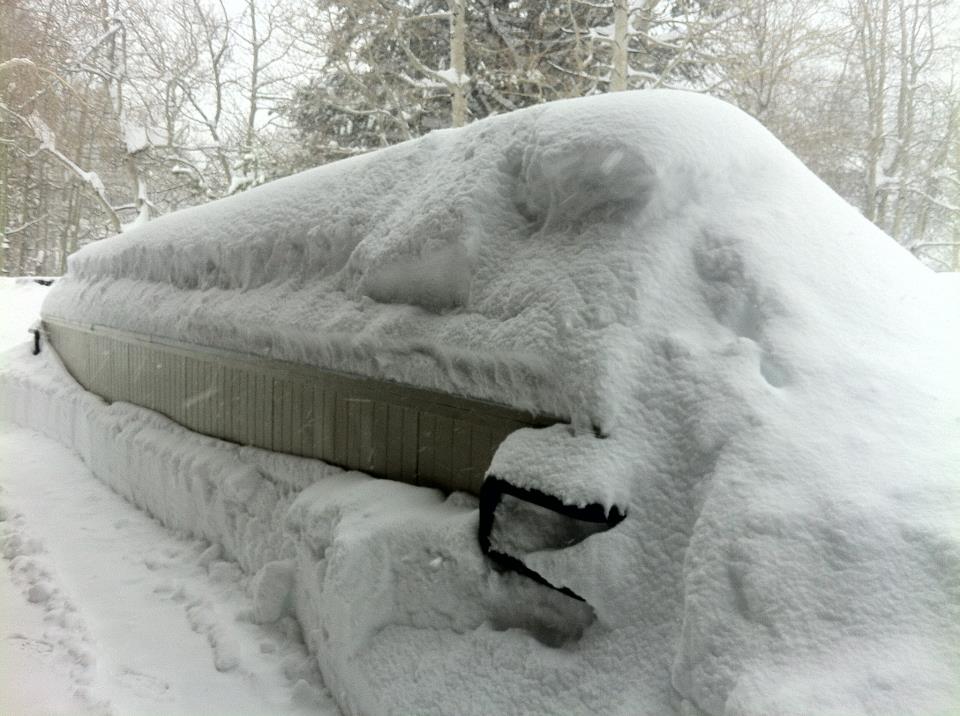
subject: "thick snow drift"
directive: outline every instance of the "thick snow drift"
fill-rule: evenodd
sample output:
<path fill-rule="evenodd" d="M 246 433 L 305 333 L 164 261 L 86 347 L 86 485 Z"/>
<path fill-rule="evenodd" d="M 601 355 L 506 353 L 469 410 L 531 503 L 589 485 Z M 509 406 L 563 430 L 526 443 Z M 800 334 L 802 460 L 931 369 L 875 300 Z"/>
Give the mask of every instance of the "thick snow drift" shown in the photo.
<path fill-rule="evenodd" d="M 960 312 L 956 293 L 836 196 L 758 124 L 730 106 L 693 94 L 645 91 L 544 105 L 307 172 L 220 202 L 178 213 L 79 252 L 45 304 L 46 315 L 318 364 L 568 415 L 572 425 L 516 432 L 499 448 L 492 470 L 585 501 L 626 504 L 626 520 L 567 549 L 528 554 L 530 567 L 585 598 L 594 615 L 565 630 L 517 598 L 522 580 L 492 574 L 475 553 L 472 503 L 412 502 L 396 512 L 374 510 L 372 525 L 344 517 L 380 499 L 405 505 L 407 490 L 330 476 L 294 499 L 284 518 L 325 566 L 333 543 L 357 563 L 302 581 L 311 560 L 299 562 L 297 612 L 320 636 L 307 637 L 341 703 L 364 712 L 665 712 L 672 709 L 713 713 L 939 713 L 960 708 Z M 410 551 L 438 539 L 440 574 L 426 593 Z M 206 534 L 201 512 L 167 516 Z M 158 515 L 166 509 L 161 491 L 137 499 Z M 518 604 L 507 618 L 491 603 Z"/>

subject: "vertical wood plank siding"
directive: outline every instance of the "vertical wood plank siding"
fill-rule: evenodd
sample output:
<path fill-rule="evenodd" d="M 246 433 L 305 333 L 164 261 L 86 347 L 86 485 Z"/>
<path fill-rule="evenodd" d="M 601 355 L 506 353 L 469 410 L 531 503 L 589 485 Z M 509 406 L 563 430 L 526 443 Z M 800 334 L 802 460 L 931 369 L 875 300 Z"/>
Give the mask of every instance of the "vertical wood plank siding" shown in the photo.
<path fill-rule="evenodd" d="M 191 430 L 241 444 L 320 459 L 333 464 L 408 483 L 478 493 L 485 472 L 499 443 L 510 433 L 522 427 L 542 427 L 559 421 L 500 405 L 238 353 L 185 344 L 107 328 L 84 326 L 44 319 L 45 334 L 71 374 L 84 388 L 109 400 L 130 402 L 159 412 Z"/>

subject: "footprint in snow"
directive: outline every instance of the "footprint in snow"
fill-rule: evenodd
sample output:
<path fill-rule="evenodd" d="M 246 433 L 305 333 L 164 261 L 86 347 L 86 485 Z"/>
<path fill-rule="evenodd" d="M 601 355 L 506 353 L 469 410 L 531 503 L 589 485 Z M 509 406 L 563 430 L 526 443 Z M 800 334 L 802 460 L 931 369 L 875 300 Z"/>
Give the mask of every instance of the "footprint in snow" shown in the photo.
<path fill-rule="evenodd" d="M 125 668 L 116 675 L 117 682 L 132 691 L 139 696 L 157 699 L 166 695 L 169 697 L 170 684 L 162 680 L 145 673 L 131 669 Z"/>
<path fill-rule="evenodd" d="M 16 646 L 17 649 L 22 651 L 40 655 L 46 655 L 52 653 L 54 648 L 53 644 L 44 640 L 34 639 L 18 633 L 8 635 L 7 639 Z"/>

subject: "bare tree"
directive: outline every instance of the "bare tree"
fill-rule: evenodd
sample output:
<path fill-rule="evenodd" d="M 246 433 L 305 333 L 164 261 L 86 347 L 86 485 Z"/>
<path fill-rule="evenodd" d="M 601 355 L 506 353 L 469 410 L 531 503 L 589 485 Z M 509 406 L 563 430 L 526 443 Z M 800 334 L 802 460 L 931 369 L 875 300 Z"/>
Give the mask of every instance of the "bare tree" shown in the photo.
<path fill-rule="evenodd" d="M 957 174 L 950 166 L 950 150 L 957 131 L 954 116 L 956 101 L 948 66 L 950 45 L 944 25 L 945 3 L 940 0 L 745 0 L 737 4 L 722 39 L 723 94 L 757 117 L 837 190 L 868 217 L 932 265 L 943 268 L 951 264 L 942 260 L 943 235 L 951 224 L 954 205 L 949 199 L 950 176 Z"/>
<path fill-rule="evenodd" d="M 264 166 L 267 155 L 264 138 L 281 116 L 276 110 L 277 104 L 292 93 L 296 82 L 305 73 L 319 65 L 309 49 L 302 47 L 299 41 L 303 27 L 299 20 L 302 4 L 287 0 L 246 0 L 243 14 L 232 24 L 231 31 L 234 38 L 234 50 L 232 54 L 232 70 L 243 101 L 242 122 L 238 128 L 240 157 L 229 189 L 230 193 L 261 183 L 269 176 Z"/>
<path fill-rule="evenodd" d="M 937 42 L 943 33 L 945 3 L 938 0 L 849 0 L 847 10 L 849 26 L 854 38 L 852 60 L 863 85 L 866 135 L 862 144 L 863 192 L 862 207 L 865 215 L 907 245 L 921 245 L 930 226 L 931 204 L 943 204 L 940 182 L 930 180 L 941 175 L 948 155 L 942 148 L 949 145 L 955 132 L 947 89 L 941 77 L 949 57 L 946 47 Z"/>
<path fill-rule="evenodd" d="M 2 6 L 2 46 L 5 56 L 0 56 L 0 143 L 5 147 L 2 180 L 4 232 L 3 271 L 62 271 L 67 253 L 96 225 L 115 231 L 120 229 L 120 218 L 109 198 L 110 173 L 92 169 L 91 137 L 98 125 L 100 97 L 93 87 L 96 59 L 113 37 L 113 30 L 105 32 L 93 15 L 53 0 L 40 7 L 24 0 Z M 64 26 L 70 24 L 75 42 L 65 42 Z M 18 248 L 12 266 L 10 260 L 14 241 Z"/>

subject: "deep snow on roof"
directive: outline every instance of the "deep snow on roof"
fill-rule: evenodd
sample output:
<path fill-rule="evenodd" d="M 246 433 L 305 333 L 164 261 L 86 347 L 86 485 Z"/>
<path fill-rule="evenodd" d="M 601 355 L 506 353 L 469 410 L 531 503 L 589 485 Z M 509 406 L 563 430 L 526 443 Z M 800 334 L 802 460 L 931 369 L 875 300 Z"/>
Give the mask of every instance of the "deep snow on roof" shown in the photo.
<path fill-rule="evenodd" d="M 324 365 L 567 414 L 588 410 L 605 414 L 607 357 L 623 346 L 616 332 L 669 317 L 651 312 L 651 303 L 671 294 L 681 303 L 694 286 L 718 284 L 709 274 L 738 271 L 715 256 L 737 253 L 761 262 L 766 251 L 790 260 L 797 251 L 807 257 L 797 269 L 818 270 L 814 259 L 834 263 L 838 242 L 860 245 L 860 253 L 900 252 L 822 186 L 762 128 L 731 107 L 693 94 L 652 92 L 556 103 L 481 122 L 460 131 L 442 131 L 386 150 L 315 169 L 233 197 L 169 215 L 120 236 L 89 246 L 71 258 L 70 272 L 45 307 L 47 314 Z M 677 305 L 673 312 L 682 317 L 691 308 Z M 834 209 L 822 217 L 824 201 Z"/>
<path fill-rule="evenodd" d="M 573 426 L 515 433 L 499 450 L 492 469 L 584 501 L 628 504 L 625 522 L 566 550 L 533 554 L 527 562 L 550 580 L 586 597 L 597 619 L 559 654 L 513 636 L 502 660 L 483 657 L 497 638 L 475 632 L 433 634 L 405 623 L 367 635 L 365 673 L 383 690 L 376 699 L 401 711 L 456 710 L 443 675 L 457 663 L 458 698 L 495 686 L 535 711 L 661 712 L 681 704 L 708 712 L 945 712 L 958 703 L 960 624 L 960 313 L 956 293 L 827 188 L 761 126 L 729 105 L 694 94 L 651 90 L 560 102 L 501 116 L 303 173 L 227 199 L 171 215 L 78 252 L 44 306 L 47 315 L 270 355 L 568 415 Z M 421 664 L 416 691 L 403 685 L 404 663 Z M 604 431 L 603 460 L 581 459 L 596 448 L 592 424 Z M 553 692 L 529 693 L 529 683 L 554 683 Z"/>

